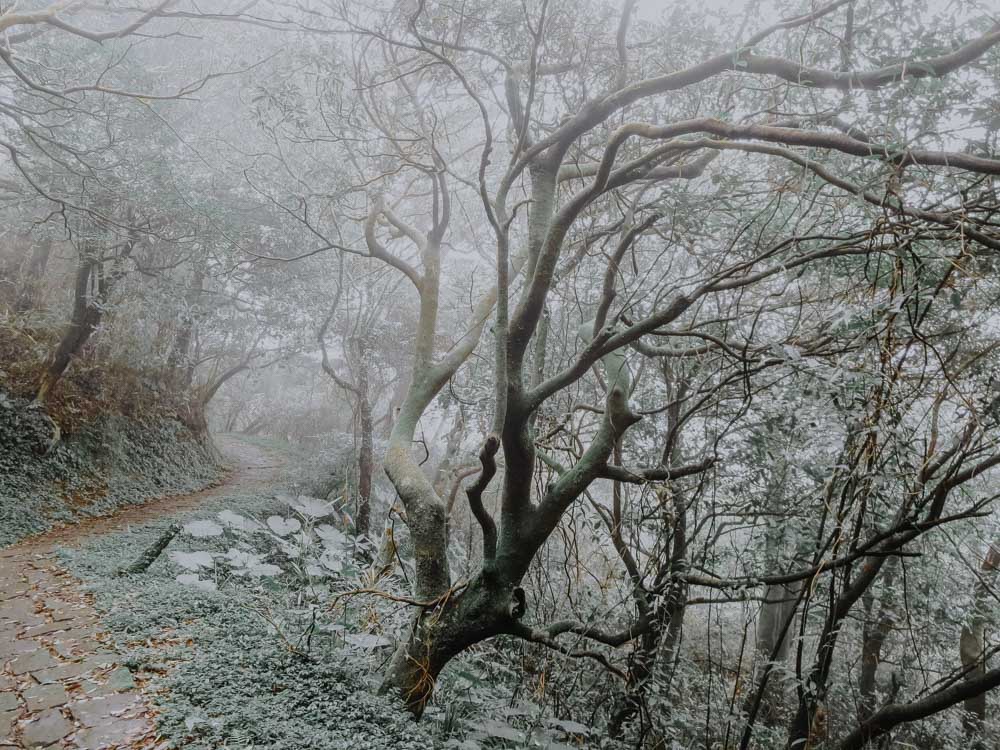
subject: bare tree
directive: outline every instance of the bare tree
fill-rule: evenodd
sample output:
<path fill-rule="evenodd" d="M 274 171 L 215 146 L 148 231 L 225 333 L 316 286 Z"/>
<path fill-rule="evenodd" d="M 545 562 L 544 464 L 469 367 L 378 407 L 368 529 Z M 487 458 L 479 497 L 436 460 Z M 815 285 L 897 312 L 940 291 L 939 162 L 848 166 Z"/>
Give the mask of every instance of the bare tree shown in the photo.
<path fill-rule="evenodd" d="M 446 526 L 442 503 L 409 448 L 417 421 L 469 351 L 482 325 L 478 313 L 470 336 L 440 362 L 433 361 L 439 249 L 451 213 L 444 167 L 430 178 L 434 205 L 431 230 L 419 233 L 376 200 L 366 222 L 369 254 L 387 261 L 411 279 L 421 301 L 413 379 L 390 443 L 385 467 L 403 501 L 416 547 L 415 597 L 425 605 L 386 679 L 414 713 L 420 714 L 444 665 L 472 644 L 504 632 L 567 651 L 558 638 L 566 633 L 615 646 L 651 629 L 645 617 L 614 631 L 572 620 L 534 627 L 521 622 L 527 608 L 521 580 L 569 507 L 601 478 L 633 483 L 674 482 L 712 467 L 711 453 L 689 463 L 635 467 L 615 461 L 616 447 L 641 417 L 629 400 L 635 385 L 624 353 L 663 331 L 698 331 L 698 314 L 716 294 L 750 289 L 785 274 L 839 258 L 869 255 L 882 250 L 862 235 L 794 234 L 757 247 L 748 257 L 725 259 L 655 290 L 655 301 L 642 311 L 619 296 L 623 261 L 646 236 L 663 231 L 661 215 L 652 210 L 636 216 L 607 258 L 602 287 L 580 329 L 581 348 L 566 365 L 535 379 L 532 350 L 566 250 L 598 207 L 635 188 L 699 178 L 720 153 L 736 151 L 784 161 L 809 180 L 932 232 L 992 249 L 999 245 L 991 229 L 962 210 L 918 207 L 891 188 L 881 194 L 850 179 L 850 157 L 881 165 L 887 177 L 911 169 L 1000 174 L 1000 163 L 974 154 L 895 146 L 864 137 L 824 115 L 787 120 L 693 116 L 654 122 L 644 120 L 644 108 L 659 96 L 692 91 L 722 77 L 774 81 L 817 91 L 876 91 L 916 79 L 945 76 L 969 65 L 1000 42 L 996 28 L 942 56 L 907 61 L 867 72 L 812 68 L 790 59 L 754 51 L 774 35 L 807 27 L 849 6 L 845 0 L 775 24 L 716 56 L 667 74 L 635 78 L 626 43 L 633 3 L 626 3 L 617 32 L 613 74 L 553 126 L 537 120 L 543 76 L 553 69 L 539 61 L 553 9 L 543 3 L 526 26 L 530 41 L 525 58 L 511 61 L 462 35 L 461 26 L 432 30 L 423 1 L 405 20 L 405 37 L 368 27 L 370 37 L 447 71 L 481 116 L 483 141 L 475 187 L 496 243 L 497 294 L 494 324 L 496 395 L 493 426 L 481 450 L 482 472 L 466 493 L 482 532 L 482 569 L 468 581 L 454 582 L 448 572 Z M 949 492 L 998 462 L 985 442 L 980 450 L 971 443 L 944 458 L 950 476 L 925 475 L 926 501 L 904 506 L 897 518 L 858 541 L 840 565 L 863 559 L 864 569 L 832 604 L 816 663 L 790 732 L 790 744 L 805 741 L 812 731 L 835 642 L 844 618 L 879 574 L 887 557 L 941 521 Z M 600 419 L 584 451 L 567 466 L 545 464 L 556 475 L 537 496 L 532 486 L 539 464 L 535 428 L 540 409 L 599 365 L 607 388 Z M 504 78 L 511 158 L 500 174 L 488 171 L 498 143 L 492 120 L 498 107 L 472 78 L 473 61 L 496 66 Z M 421 273 L 379 244 L 375 230 L 380 217 L 413 243 L 424 266 Z M 830 568 L 821 544 L 813 567 L 786 575 L 754 578 L 755 584 L 789 585 Z M 502 448 L 504 463 L 499 518 L 485 510 L 481 496 L 496 474 L 496 458 Z M 690 583 L 725 589 L 722 580 L 673 573 Z M 520 264 L 511 262 L 511 247 L 521 241 L 524 278 L 515 286 Z M 526 237 L 514 233 L 518 211 L 528 207 Z M 511 206 L 514 189 L 526 191 L 528 200 Z M 814 331 L 815 352 L 823 352 L 824 340 Z M 760 355 L 750 366 L 767 365 Z"/>
<path fill-rule="evenodd" d="M 73 303 L 70 321 L 56 348 L 51 354 L 36 394 L 36 401 L 43 402 L 99 326 L 106 308 L 118 283 L 128 271 L 128 263 L 139 239 L 137 231 L 129 231 L 124 238 L 119 238 L 100 225 L 89 222 L 90 226 L 82 228 L 77 240 L 79 257 L 73 289 Z"/>

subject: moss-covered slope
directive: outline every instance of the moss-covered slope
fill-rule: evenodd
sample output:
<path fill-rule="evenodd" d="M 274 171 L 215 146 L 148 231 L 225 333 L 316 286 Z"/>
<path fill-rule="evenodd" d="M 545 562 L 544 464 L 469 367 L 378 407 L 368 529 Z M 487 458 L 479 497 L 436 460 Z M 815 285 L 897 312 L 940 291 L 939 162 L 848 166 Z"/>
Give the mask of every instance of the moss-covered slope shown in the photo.
<path fill-rule="evenodd" d="M 114 414 L 102 414 L 91 420 L 85 427 L 53 443 L 54 424 L 45 412 L 35 405 L 0 391 L 0 547 L 63 522 L 71 522 L 84 517 L 102 515 L 126 505 L 144 502 L 157 496 L 198 490 L 218 478 L 221 468 L 217 453 L 207 438 L 198 437 L 178 420 L 160 416 L 141 419 Z"/>

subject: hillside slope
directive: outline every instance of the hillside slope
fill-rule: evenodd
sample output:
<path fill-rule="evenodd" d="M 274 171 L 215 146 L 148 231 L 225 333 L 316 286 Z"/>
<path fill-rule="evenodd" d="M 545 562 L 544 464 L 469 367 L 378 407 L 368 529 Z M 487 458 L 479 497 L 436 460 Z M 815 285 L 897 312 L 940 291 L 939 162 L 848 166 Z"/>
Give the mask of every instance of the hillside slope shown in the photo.
<path fill-rule="evenodd" d="M 6 546 L 24 537 L 79 518 L 102 515 L 125 505 L 141 503 L 153 497 L 201 489 L 219 478 L 223 466 L 209 438 L 197 436 L 177 419 L 163 416 L 134 417 L 108 413 L 98 415 L 81 428 L 53 443 L 54 425 L 48 415 L 36 405 L 0 390 L 0 546 Z"/>

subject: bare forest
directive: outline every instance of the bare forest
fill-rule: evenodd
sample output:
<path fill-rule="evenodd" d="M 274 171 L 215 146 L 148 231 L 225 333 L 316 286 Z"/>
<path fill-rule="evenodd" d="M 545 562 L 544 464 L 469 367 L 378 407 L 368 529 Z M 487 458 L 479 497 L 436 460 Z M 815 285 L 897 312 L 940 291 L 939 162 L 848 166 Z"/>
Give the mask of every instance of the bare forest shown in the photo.
<path fill-rule="evenodd" d="M 992 0 L 145 0 L 9 0 L 0 6 L 0 748 L 356 748 L 698 750 L 995 750 L 1000 747 L 1000 191 L 1000 4 Z"/>

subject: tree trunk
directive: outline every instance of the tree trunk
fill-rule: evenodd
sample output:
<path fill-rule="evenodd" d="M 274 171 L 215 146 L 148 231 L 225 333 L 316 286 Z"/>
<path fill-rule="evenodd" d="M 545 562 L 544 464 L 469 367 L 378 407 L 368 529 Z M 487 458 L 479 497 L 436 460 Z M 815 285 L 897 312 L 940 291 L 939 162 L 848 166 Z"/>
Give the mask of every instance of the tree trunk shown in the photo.
<path fill-rule="evenodd" d="M 37 403 L 43 403 L 52 389 L 62 377 L 73 359 L 80 351 L 100 324 L 105 306 L 108 302 L 117 284 L 126 274 L 126 264 L 138 242 L 138 231 L 129 230 L 128 238 L 117 248 L 116 255 L 110 259 L 102 258 L 99 242 L 92 236 L 82 239 L 79 248 L 79 262 L 75 278 L 73 309 L 69 326 L 52 356 L 42 378 L 36 397 Z M 100 226 L 93 226 L 88 231 L 101 232 Z M 133 219 L 130 211 L 126 219 Z"/>
<path fill-rule="evenodd" d="M 455 460 L 458 455 L 464 435 L 465 417 L 461 405 L 459 405 L 459 411 L 456 419 L 445 439 L 445 449 L 443 457 L 436 467 L 434 474 L 434 487 L 439 496 L 444 497 L 448 496 L 450 485 L 456 474 Z"/>
<path fill-rule="evenodd" d="M 185 421 L 192 430 L 199 436 L 204 436 L 208 434 L 209 429 L 207 412 L 211 401 L 226 382 L 245 371 L 250 370 L 250 361 L 253 355 L 249 353 L 243 361 L 230 368 L 205 385 L 197 396 L 189 401 L 188 417 Z"/>
<path fill-rule="evenodd" d="M 432 695 L 437 677 L 450 660 L 472 645 L 500 634 L 511 632 L 524 612 L 524 592 L 514 584 L 505 581 L 493 571 L 484 570 L 463 589 L 452 593 L 446 591 L 433 606 L 426 607 L 414 619 L 408 639 L 396 650 L 382 685 L 382 692 L 395 694 L 402 700 L 407 710 L 417 718 L 421 716 Z"/>
<path fill-rule="evenodd" d="M 867 593 L 863 598 L 865 617 L 862 639 L 862 658 L 859 682 L 860 703 L 859 708 L 859 718 L 862 723 L 870 718 L 878 709 L 877 690 L 877 670 L 882 658 L 884 644 L 891 630 L 893 621 L 893 612 L 889 602 L 892 592 L 895 570 L 898 558 L 893 557 L 886 563 L 884 575 L 883 598 L 877 618 L 873 616 L 874 595 Z"/>
<path fill-rule="evenodd" d="M 34 246 L 30 260 L 26 269 L 22 276 L 21 283 L 15 306 L 15 312 L 23 314 L 34 310 L 38 308 L 43 277 L 50 257 L 53 243 L 50 239 L 40 239 Z"/>
<path fill-rule="evenodd" d="M 359 455 L 359 469 L 358 502 L 355 524 L 358 535 L 368 537 L 370 532 L 370 503 L 374 465 L 373 433 L 374 429 L 371 405 L 368 396 L 367 370 L 362 370 L 361 381 L 359 385 L 360 396 L 359 401 L 359 416 L 361 431 L 361 441 Z"/>
<path fill-rule="evenodd" d="M 198 303 L 203 292 L 205 272 L 204 266 L 199 266 L 195 271 L 193 280 L 185 299 L 186 308 L 182 314 L 179 328 L 168 356 L 166 365 L 170 380 L 175 388 L 189 388 L 193 378 L 193 370 L 190 351 L 197 315 L 194 309 Z"/>
<path fill-rule="evenodd" d="M 991 545 L 981 567 L 981 573 L 974 590 L 973 610 L 967 622 L 962 629 L 959 646 L 961 662 L 966 671 L 964 678 L 967 681 L 982 679 L 987 671 L 985 656 L 985 631 L 987 624 L 986 609 L 989 605 L 991 587 L 990 582 L 1000 564 L 1000 548 Z M 967 698 L 964 702 L 963 726 L 969 746 L 973 748 L 985 748 L 983 730 L 986 717 L 986 692 Z"/>
<path fill-rule="evenodd" d="M 409 445 L 401 445 L 392 440 L 387 450 L 385 461 L 385 470 L 398 493 L 406 512 L 406 521 L 413 542 L 416 573 L 414 592 L 417 598 L 424 601 L 433 599 L 445 593 L 450 588 L 450 573 L 446 554 L 442 554 L 447 548 L 446 514 L 444 503 L 437 496 L 421 468 L 409 453 Z"/>
<path fill-rule="evenodd" d="M 801 747 L 807 748 L 826 734 L 826 715 L 822 705 L 826 695 L 828 679 L 832 668 L 834 654 L 843 623 L 854 605 L 878 578 L 888 558 L 883 555 L 866 558 L 849 583 L 831 604 L 816 648 L 816 657 L 805 684 L 807 688 L 800 691 L 797 707 L 790 726 L 786 750 L 796 750 Z"/>
<path fill-rule="evenodd" d="M 190 385 L 190 368 L 188 367 L 189 359 L 188 355 L 193 333 L 193 320 L 185 316 L 181 323 L 181 327 L 177 334 L 167 359 L 166 368 L 172 384 L 176 386 L 185 386 Z"/>
<path fill-rule="evenodd" d="M 759 701 L 759 718 L 764 725 L 773 726 L 782 720 L 786 704 L 784 671 L 789 649 L 790 620 L 794 617 L 801 583 L 766 585 L 757 625 L 755 648 L 757 666 L 755 680 L 760 686 L 760 696 L 749 694 L 748 701 Z M 765 501 L 766 520 L 764 560 L 764 569 L 772 571 L 784 568 L 787 548 L 795 543 L 782 519 L 787 512 L 788 462 L 779 458 L 773 467 L 768 470 Z M 783 422 L 769 422 L 766 429 L 772 437 L 781 429 Z"/>
<path fill-rule="evenodd" d="M 414 620 L 408 637 L 397 649 L 383 682 L 382 692 L 396 694 L 413 716 L 420 717 L 433 692 L 436 678 L 451 659 L 470 645 L 502 632 L 504 619 L 510 617 L 508 607 L 515 584 L 503 585 L 497 576 L 484 570 L 463 591 L 452 594 L 447 552 L 448 544 L 445 504 L 412 454 L 410 447 L 419 418 L 438 390 L 438 384 L 425 376 L 415 375 L 391 433 L 384 461 L 385 472 L 395 488 L 406 511 L 406 523 L 412 539 L 416 577 L 413 586 L 415 599 L 428 604 Z"/>
<path fill-rule="evenodd" d="M 255 436 L 261 433 L 268 423 L 268 415 L 265 414 L 255 418 L 244 427 L 241 431 L 242 434 L 250 436 Z M 233 427 L 235 428 L 235 423 Z"/>
<path fill-rule="evenodd" d="M 758 657 L 762 660 L 759 666 L 761 670 L 769 668 L 770 672 L 761 701 L 760 717 L 763 724 L 773 726 L 783 719 L 782 710 L 786 704 L 785 697 L 785 685 L 782 675 L 789 648 L 789 629 L 786 625 L 790 617 L 794 617 L 801 583 L 770 585 L 766 587 L 757 630 L 756 647 Z"/>
<path fill-rule="evenodd" d="M 137 575 L 146 572 L 149 568 L 159 557 L 173 539 L 180 531 L 182 527 L 180 523 L 171 523 L 146 551 L 131 565 L 119 570 L 116 575 L 120 576 L 129 575 Z"/>
<path fill-rule="evenodd" d="M 63 335 L 56 349 L 50 358 L 36 395 L 36 401 L 42 404 L 68 368 L 73 358 L 82 348 L 100 323 L 102 312 L 100 306 L 91 301 L 90 296 L 91 278 L 97 263 L 92 253 L 88 250 L 80 259 L 75 278 L 73 308 L 69 325 Z"/>
<path fill-rule="evenodd" d="M 678 491 L 660 490 L 658 496 L 661 506 L 666 507 L 672 504 L 677 512 L 673 522 L 672 549 L 668 546 L 658 566 L 653 587 L 655 591 L 666 586 L 666 594 L 657 600 L 645 588 L 633 555 L 625 546 L 621 534 L 620 503 L 620 483 L 615 481 L 613 493 L 614 523 L 611 534 L 615 546 L 632 579 L 633 600 L 641 617 L 651 623 L 649 630 L 642 635 L 632 655 L 625 692 L 612 712 L 608 725 L 608 735 L 614 738 L 620 737 L 625 725 L 635 717 L 642 719 L 646 691 L 650 680 L 654 676 L 658 659 L 672 664 L 675 646 L 680 635 L 686 603 L 687 586 L 678 579 L 669 580 L 673 574 L 684 568 L 687 552 L 687 529 L 684 497 Z M 669 669 L 660 668 L 660 672 L 668 676 L 660 685 L 669 685 Z M 615 462 L 621 464 L 620 448 L 615 449 Z"/>

